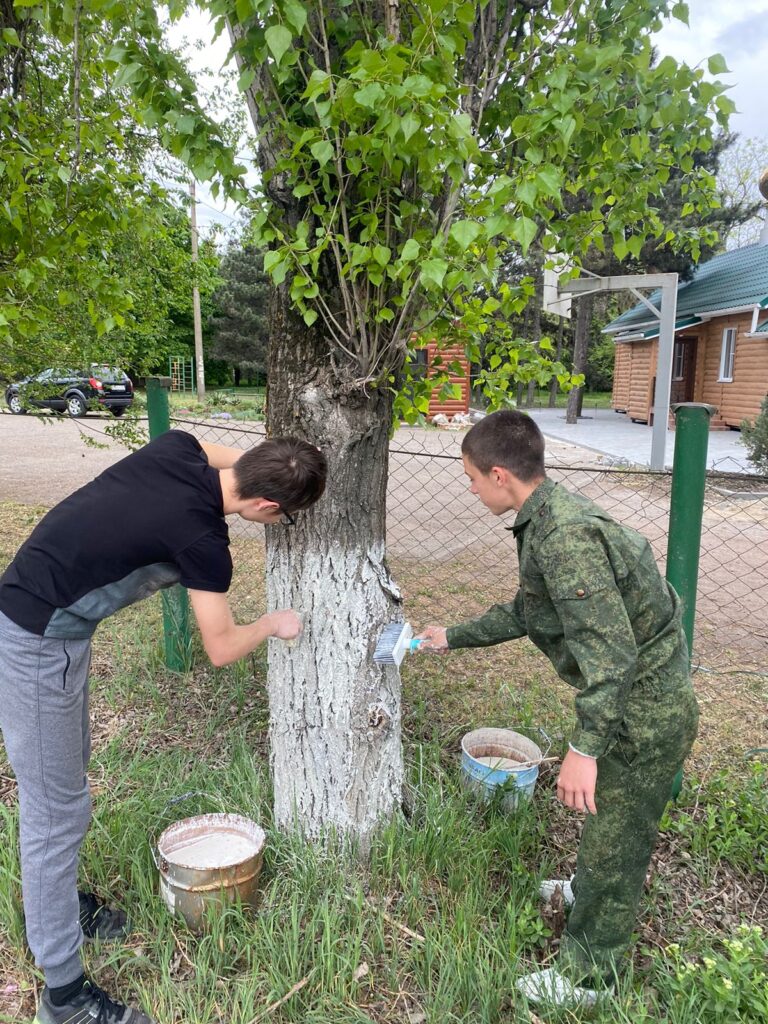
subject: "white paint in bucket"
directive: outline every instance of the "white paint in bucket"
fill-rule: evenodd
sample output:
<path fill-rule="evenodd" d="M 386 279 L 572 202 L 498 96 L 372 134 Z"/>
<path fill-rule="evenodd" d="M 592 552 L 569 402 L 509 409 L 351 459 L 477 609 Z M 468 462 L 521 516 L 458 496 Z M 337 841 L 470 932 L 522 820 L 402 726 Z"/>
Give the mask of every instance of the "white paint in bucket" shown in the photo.
<path fill-rule="evenodd" d="M 199 870 L 238 864 L 257 854 L 258 848 L 248 837 L 228 831 L 213 831 L 207 834 L 196 837 L 182 844 L 166 854 L 168 862 Z"/>
<path fill-rule="evenodd" d="M 479 756 L 474 758 L 477 763 L 488 767 L 494 770 L 510 770 L 518 768 L 522 761 L 508 757 L 498 756 Z"/>
<path fill-rule="evenodd" d="M 224 906 L 235 899 L 255 907 L 259 875 L 261 870 L 266 839 L 265 833 L 254 821 L 236 814 L 219 813 L 203 815 L 179 821 L 168 827 L 158 838 L 155 853 L 155 862 L 160 874 L 159 882 L 161 896 L 171 912 L 184 918 L 195 932 L 203 929 L 207 909 L 213 905 Z"/>

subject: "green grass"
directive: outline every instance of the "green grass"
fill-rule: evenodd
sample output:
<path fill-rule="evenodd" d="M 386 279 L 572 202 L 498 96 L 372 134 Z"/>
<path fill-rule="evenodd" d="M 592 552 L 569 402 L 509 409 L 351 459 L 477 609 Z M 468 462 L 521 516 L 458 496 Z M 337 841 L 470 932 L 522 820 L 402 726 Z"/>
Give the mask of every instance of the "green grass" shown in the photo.
<path fill-rule="evenodd" d="M 583 409 L 611 409 L 612 392 L 588 391 L 583 394 Z M 533 407 L 538 408 L 545 408 L 549 406 L 549 389 L 537 389 L 534 394 Z M 570 394 L 558 391 L 556 397 L 555 408 L 566 408 Z M 471 400 L 473 405 L 476 400 L 479 407 L 483 407 L 483 397 L 479 396 Z M 521 408 L 525 408 L 524 404 Z"/>

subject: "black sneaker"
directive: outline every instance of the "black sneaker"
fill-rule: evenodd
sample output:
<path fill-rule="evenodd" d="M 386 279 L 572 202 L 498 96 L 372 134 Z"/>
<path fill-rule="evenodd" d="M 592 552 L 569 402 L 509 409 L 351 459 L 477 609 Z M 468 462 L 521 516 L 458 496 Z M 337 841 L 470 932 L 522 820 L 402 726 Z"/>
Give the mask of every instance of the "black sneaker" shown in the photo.
<path fill-rule="evenodd" d="M 48 988 L 44 987 L 36 1016 L 32 1024 L 156 1024 L 150 1018 L 141 1012 L 110 999 L 101 988 L 86 980 L 81 991 L 64 1005 L 56 1006 L 51 1002 Z"/>
<path fill-rule="evenodd" d="M 100 900 L 92 893 L 78 892 L 79 902 L 79 920 L 86 941 L 105 941 L 123 939 L 129 932 L 129 927 L 126 915 L 123 911 L 109 907 Z"/>

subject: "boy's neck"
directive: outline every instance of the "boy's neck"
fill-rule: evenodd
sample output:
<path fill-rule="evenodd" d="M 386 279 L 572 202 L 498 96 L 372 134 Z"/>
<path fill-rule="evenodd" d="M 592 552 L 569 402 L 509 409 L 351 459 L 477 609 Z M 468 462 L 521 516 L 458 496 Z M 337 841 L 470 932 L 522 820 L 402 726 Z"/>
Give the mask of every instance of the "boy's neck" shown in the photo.
<path fill-rule="evenodd" d="M 510 490 L 513 511 L 519 512 L 523 505 L 544 481 L 547 477 L 543 476 L 533 481 L 524 482 L 511 475 Z"/>
<path fill-rule="evenodd" d="M 234 472 L 231 468 L 219 470 L 219 477 L 222 493 L 224 516 L 239 513 L 243 500 L 239 498 L 235 486 L 235 479 Z"/>

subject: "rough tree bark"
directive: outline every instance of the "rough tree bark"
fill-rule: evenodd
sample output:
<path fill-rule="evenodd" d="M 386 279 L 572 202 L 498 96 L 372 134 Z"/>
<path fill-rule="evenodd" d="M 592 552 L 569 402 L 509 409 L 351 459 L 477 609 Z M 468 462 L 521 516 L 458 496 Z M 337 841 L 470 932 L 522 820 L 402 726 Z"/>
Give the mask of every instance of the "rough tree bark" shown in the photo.
<path fill-rule="evenodd" d="M 392 412 L 392 393 L 380 390 L 344 389 L 333 371 L 319 324 L 310 329 L 291 310 L 287 286 L 272 294 L 269 378 L 268 433 L 298 435 L 319 446 L 328 457 L 331 486 L 317 505 L 298 515 L 295 528 L 267 527 L 267 589 L 270 608 L 293 606 L 303 617 L 304 633 L 292 646 L 270 641 L 269 658 L 270 735 L 276 824 L 316 838 L 328 829 L 355 836 L 365 848 L 373 830 L 400 804 L 403 779 L 399 671 L 374 665 L 371 658 L 381 625 L 398 617 L 400 597 L 385 564 L 385 525 L 388 433 Z"/>

